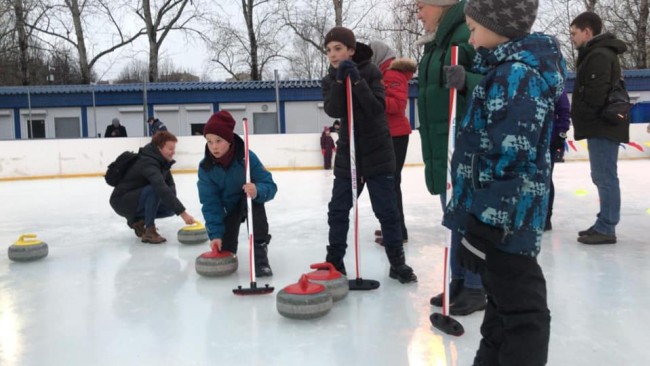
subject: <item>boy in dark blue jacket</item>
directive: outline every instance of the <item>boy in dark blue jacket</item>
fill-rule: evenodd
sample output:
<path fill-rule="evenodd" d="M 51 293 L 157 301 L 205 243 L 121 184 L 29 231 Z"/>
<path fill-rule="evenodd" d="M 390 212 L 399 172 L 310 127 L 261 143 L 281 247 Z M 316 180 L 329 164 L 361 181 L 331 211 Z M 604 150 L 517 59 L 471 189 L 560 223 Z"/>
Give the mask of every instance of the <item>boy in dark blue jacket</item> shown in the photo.
<path fill-rule="evenodd" d="M 480 272 L 488 300 L 481 329 L 482 338 L 473 365 L 537 366 L 546 365 L 550 332 L 550 313 L 547 306 L 545 278 L 536 260 L 546 219 L 550 174 L 550 145 L 554 106 L 564 89 L 565 65 L 556 41 L 550 36 L 530 32 L 538 7 L 538 0 L 469 0 L 465 8 L 466 20 L 471 33 L 469 42 L 477 49 L 473 70 L 485 76 L 475 88 L 463 120 L 459 123 L 451 166 L 453 193 L 442 223 L 463 235 L 458 255 L 462 266 L 474 272 Z"/>
<path fill-rule="evenodd" d="M 211 244 L 215 244 L 220 250 L 237 253 L 239 229 L 247 214 L 247 195 L 252 198 L 252 207 L 255 254 L 255 272 L 258 277 L 272 276 L 272 272 L 268 259 L 268 245 L 271 239 L 264 203 L 273 199 L 278 190 L 270 172 L 266 170 L 256 155 L 249 149 L 249 155 L 251 174 L 251 183 L 246 183 L 245 158 L 245 146 L 243 140 L 233 132 L 235 121 L 227 111 L 221 111 L 212 115 L 204 127 L 204 136 L 206 140 L 205 155 L 199 166 L 197 183 L 202 210 Z"/>
<path fill-rule="evenodd" d="M 335 27 L 326 34 L 324 43 L 331 66 L 322 81 L 324 104 L 324 110 L 330 117 L 340 119 L 341 123 L 335 161 L 333 189 L 328 214 L 329 234 L 326 261 L 332 263 L 340 273 L 346 274 L 343 258 L 346 252 L 350 210 L 353 206 L 351 180 L 349 121 L 347 117 L 347 105 L 345 79 L 349 76 L 353 85 L 352 89 L 354 120 L 354 132 L 356 151 L 355 157 L 359 191 L 367 184 L 373 210 L 380 223 L 386 253 L 390 263 L 389 276 L 403 283 L 414 282 L 418 280 L 412 269 L 405 262 L 401 224 L 395 193 L 395 159 L 392 142 L 385 113 L 385 99 L 381 71 L 370 61 L 373 52 L 368 45 L 357 42 L 352 30 L 342 27 Z"/>

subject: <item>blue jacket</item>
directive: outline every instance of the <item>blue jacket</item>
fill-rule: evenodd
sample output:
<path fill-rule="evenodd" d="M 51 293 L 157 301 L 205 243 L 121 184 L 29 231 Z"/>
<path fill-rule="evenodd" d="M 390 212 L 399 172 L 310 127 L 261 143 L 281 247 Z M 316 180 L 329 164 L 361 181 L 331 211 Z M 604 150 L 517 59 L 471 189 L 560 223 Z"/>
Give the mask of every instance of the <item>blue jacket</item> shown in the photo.
<path fill-rule="evenodd" d="M 203 215 L 210 240 L 223 237 L 225 228 L 224 223 L 225 217 L 240 208 L 240 204 L 245 195 L 242 188 L 246 181 L 245 162 L 245 150 L 243 140 L 235 134 L 232 146 L 235 150 L 233 160 L 227 169 L 214 161 L 206 145 L 204 158 L 199 165 L 198 176 L 198 189 Z M 273 180 L 271 173 L 262 164 L 254 152 L 249 151 L 251 174 L 251 181 L 256 185 L 257 195 L 253 202 L 262 203 L 272 200 L 277 192 L 277 187 Z"/>
<path fill-rule="evenodd" d="M 472 214 L 485 224 L 500 228 L 504 233 L 497 249 L 511 253 L 533 256 L 539 254 L 541 237 L 545 223 L 548 199 L 550 174 L 550 161 L 549 146 L 554 115 L 554 104 L 563 92 L 566 66 L 556 42 L 549 36 L 538 33 L 505 42 L 492 51 L 482 48 L 478 50 L 473 69 L 485 76 L 473 91 L 471 100 L 462 122 L 458 125 L 455 148 L 451 164 L 453 193 L 442 223 L 451 229 L 464 233 L 468 216 Z"/>

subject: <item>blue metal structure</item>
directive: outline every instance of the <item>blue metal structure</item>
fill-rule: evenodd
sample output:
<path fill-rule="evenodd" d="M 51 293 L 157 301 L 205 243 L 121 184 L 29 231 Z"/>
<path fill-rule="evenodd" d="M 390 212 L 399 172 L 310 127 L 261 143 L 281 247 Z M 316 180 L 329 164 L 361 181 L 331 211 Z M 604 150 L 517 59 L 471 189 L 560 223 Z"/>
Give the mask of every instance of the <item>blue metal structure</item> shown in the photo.
<path fill-rule="evenodd" d="M 93 92 L 96 107 L 109 106 L 124 106 L 143 105 L 144 84 L 125 84 L 103 85 L 59 85 L 0 87 L 0 109 L 13 109 L 15 132 L 18 139 L 21 135 L 20 126 L 20 109 L 76 107 L 81 108 L 82 124 L 82 136 L 88 137 L 88 108 L 93 106 Z M 200 82 L 146 83 L 147 109 L 151 116 L 155 105 L 176 104 L 209 103 L 213 104 L 213 110 L 219 110 L 219 103 L 275 102 L 275 81 L 244 81 L 240 82 Z M 286 103 L 297 101 L 322 101 L 321 80 L 285 80 L 279 82 L 280 114 L 280 133 L 286 133 Z M 632 92 L 650 91 L 650 68 L 641 70 L 625 70 L 624 74 L 628 90 Z M 416 102 L 418 91 L 417 78 L 410 82 L 409 93 L 410 107 L 408 112 L 413 128 L 417 111 Z M 570 72 L 566 84 L 567 90 L 571 91 L 575 74 Z M 645 116 L 647 107 L 642 106 L 643 111 L 634 113 L 633 116 Z"/>

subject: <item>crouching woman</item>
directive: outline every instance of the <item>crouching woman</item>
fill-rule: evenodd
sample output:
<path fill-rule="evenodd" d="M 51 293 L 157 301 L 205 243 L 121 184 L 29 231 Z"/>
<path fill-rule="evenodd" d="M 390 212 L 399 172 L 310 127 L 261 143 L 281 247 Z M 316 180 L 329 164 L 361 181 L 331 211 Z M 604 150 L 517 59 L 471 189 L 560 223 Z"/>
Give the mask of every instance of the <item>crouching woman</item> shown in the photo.
<path fill-rule="evenodd" d="M 150 143 L 139 149 L 139 156 L 115 188 L 110 198 L 110 204 L 117 214 L 127 219 L 127 224 L 144 243 L 159 244 L 167 240 L 158 234 L 155 224 L 155 219 L 179 215 L 187 225 L 194 223 L 194 218 L 186 212 L 185 207 L 177 197 L 174 180 L 170 170 L 175 161 L 173 160 L 177 139 L 171 132 L 162 131 L 155 134 Z"/>

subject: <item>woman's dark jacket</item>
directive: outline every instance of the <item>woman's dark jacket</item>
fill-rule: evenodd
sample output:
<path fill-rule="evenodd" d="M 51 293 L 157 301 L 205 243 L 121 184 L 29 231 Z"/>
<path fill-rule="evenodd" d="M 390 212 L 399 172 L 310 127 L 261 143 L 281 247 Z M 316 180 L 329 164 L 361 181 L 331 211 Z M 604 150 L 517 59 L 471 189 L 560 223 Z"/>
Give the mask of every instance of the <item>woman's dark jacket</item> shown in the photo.
<path fill-rule="evenodd" d="M 127 172 L 124 177 L 113 190 L 110 199 L 110 204 L 117 214 L 126 218 L 129 222 L 133 222 L 138 208 L 140 194 L 145 186 L 151 185 L 155 193 L 161 200 L 164 205 L 178 215 L 184 212 L 185 208 L 176 196 L 176 192 L 174 180 L 170 170 L 175 161 L 167 161 L 160 152 L 159 148 L 150 143 L 139 149 L 139 156 L 135 162 Z"/>

